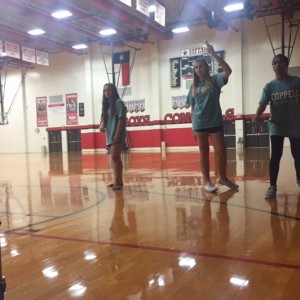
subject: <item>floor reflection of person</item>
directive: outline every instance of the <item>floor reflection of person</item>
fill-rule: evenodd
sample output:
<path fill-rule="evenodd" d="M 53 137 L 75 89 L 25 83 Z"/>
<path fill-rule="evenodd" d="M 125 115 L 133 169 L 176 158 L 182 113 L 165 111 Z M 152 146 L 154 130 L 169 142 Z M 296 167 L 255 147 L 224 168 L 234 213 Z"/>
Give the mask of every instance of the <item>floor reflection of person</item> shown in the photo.
<path fill-rule="evenodd" d="M 115 198 L 115 207 L 114 212 L 111 223 L 110 230 L 111 242 L 120 242 L 125 241 L 126 243 L 130 243 L 137 244 L 137 230 L 136 225 L 135 211 L 131 209 L 127 213 L 127 225 L 125 221 L 124 210 L 125 205 L 124 194 L 123 190 L 114 192 Z"/>
<path fill-rule="evenodd" d="M 272 201 L 274 202 L 269 202 L 271 209 L 270 219 L 271 231 L 272 229 L 273 244 L 275 248 L 279 246 L 281 247 L 286 244 L 287 240 L 287 238 L 285 234 L 284 233 L 281 223 L 281 216 L 279 216 L 278 209 L 277 201 Z"/>
<path fill-rule="evenodd" d="M 300 194 L 297 194 L 296 209 L 295 215 L 291 215 L 291 214 L 288 210 L 292 203 L 286 195 L 285 201 L 282 205 L 278 206 L 277 200 L 266 199 L 266 201 L 270 206 L 271 209 L 270 214 L 270 222 L 272 233 L 273 242 L 273 246 L 276 250 L 276 255 L 285 260 L 287 253 L 289 253 L 294 249 L 298 249 L 300 246 L 300 221 L 299 223 L 300 215 Z M 284 211 L 282 212 L 278 211 L 281 207 Z M 292 225 L 294 222 L 294 226 Z"/>
<path fill-rule="evenodd" d="M 300 194 L 298 194 L 297 197 L 297 206 L 295 218 L 296 218 L 295 223 L 295 225 L 292 232 L 292 238 L 293 246 L 298 248 L 299 250 L 300 244 L 300 209 Z"/>
<path fill-rule="evenodd" d="M 138 261 L 132 260 L 132 248 L 136 248 L 138 244 L 137 235 L 137 226 L 135 212 L 134 208 L 130 207 L 126 203 L 124 190 L 119 190 L 111 193 L 114 197 L 115 205 L 110 227 L 110 239 L 111 243 L 109 260 L 111 265 L 111 269 L 114 273 L 114 280 L 107 278 L 113 282 L 121 282 L 123 287 L 128 291 L 128 295 L 126 299 L 146 299 L 147 295 L 147 283 L 141 275 L 140 271 L 137 271 L 141 266 Z M 124 299 L 117 296 L 119 290 L 115 290 L 115 299 Z M 145 274 L 151 273 L 145 270 Z"/>
<path fill-rule="evenodd" d="M 223 251 L 223 253 L 226 249 L 230 236 L 230 216 L 228 210 L 227 202 L 232 198 L 233 198 L 234 194 L 238 192 L 237 190 L 228 190 L 218 195 L 218 201 L 220 202 L 219 209 L 217 212 L 217 220 L 218 228 L 216 236 L 216 238 L 219 242 L 219 249 Z M 222 249 L 222 246 L 224 246 L 224 249 Z"/>
<path fill-rule="evenodd" d="M 228 200 L 232 198 L 234 194 L 238 192 L 238 190 L 229 190 L 219 194 L 213 194 L 208 192 L 204 192 L 204 202 L 201 219 L 202 220 L 201 225 L 202 233 L 203 234 L 199 235 L 198 241 L 204 249 L 210 248 L 206 250 L 213 251 L 218 248 L 218 252 L 224 253 L 226 249 L 230 236 L 230 218 L 227 204 Z M 214 218 L 212 211 L 211 204 L 216 205 L 219 203 L 219 207 Z"/>
<path fill-rule="evenodd" d="M 123 193 L 124 192 L 120 191 L 115 193 L 115 207 L 113 216 L 110 228 L 111 237 L 111 241 L 115 241 L 119 238 L 123 236 L 128 233 L 128 227 L 125 223 L 124 214 L 124 198 Z"/>

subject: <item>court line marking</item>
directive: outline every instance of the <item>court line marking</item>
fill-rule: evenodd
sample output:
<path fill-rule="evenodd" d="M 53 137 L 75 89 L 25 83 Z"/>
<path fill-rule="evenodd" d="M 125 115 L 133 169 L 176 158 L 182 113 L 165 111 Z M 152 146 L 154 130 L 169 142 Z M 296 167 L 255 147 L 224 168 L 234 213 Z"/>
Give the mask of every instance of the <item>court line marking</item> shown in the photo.
<path fill-rule="evenodd" d="M 229 261 L 245 263 L 250 264 L 255 264 L 268 266 L 280 268 L 284 268 L 296 270 L 300 270 L 300 265 L 289 264 L 277 262 L 267 261 L 242 257 L 221 255 L 196 251 L 190 251 L 178 249 L 170 248 L 166 248 L 153 246 L 149 246 L 134 244 L 119 243 L 113 242 L 96 241 L 65 237 L 53 236 L 38 234 L 33 234 L 18 232 L 12 232 L 11 234 L 15 235 L 24 236 L 24 235 L 36 238 L 52 239 L 73 242 L 74 242 L 103 245 L 107 246 L 128 248 L 133 249 L 138 249 L 150 251 L 160 252 L 173 253 L 178 254 L 183 253 L 199 257 L 204 257 Z"/>
<path fill-rule="evenodd" d="M 19 231 L 26 230 L 30 229 L 31 227 L 47 223 L 65 218 L 71 216 L 78 214 L 91 209 L 98 206 L 108 199 L 107 195 L 102 192 L 98 190 L 94 189 L 94 192 L 99 195 L 100 195 L 100 199 L 98 199 L 95 203 L 91 205 L 76 211 L 66 214 L 58 216 L 37 215 L 33 214 L 27 215 L 29 214 L 22 214 L 29 217 L 41 217 L 48 218 L 47 220 L 43 220 L 32 224 L 16 228 L 8 230 L 2 232 L 3 234 L 7 234 Z M 11 216 L 14 213 L 10 213 Z"/>

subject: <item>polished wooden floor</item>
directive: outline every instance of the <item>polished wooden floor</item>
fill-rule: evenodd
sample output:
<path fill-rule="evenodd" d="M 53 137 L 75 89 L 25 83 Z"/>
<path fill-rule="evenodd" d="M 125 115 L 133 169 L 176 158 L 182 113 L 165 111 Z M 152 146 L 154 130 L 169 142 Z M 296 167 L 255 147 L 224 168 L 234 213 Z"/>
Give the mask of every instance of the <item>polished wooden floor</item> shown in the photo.
<path fill-rule="evenodd" d="M 165 158 L 159 153 L 123 153 L 125 186 L 122 191 L 113 191 L 105 186 L 113 181 L 108 154 L 86 155 L 0 154 L 1 249 L 2 273 L 7 284 L 5 300 L 96 299 L 115 300 L 162 299 L 183 300 L 238 299 L 300 299 L 300 189 L 295 184 L 295 172 L 289 148 L 285 148 L 278 181 L 278 195 L 276 200 L 266 201 L 263 196 L 268 186 L 268 167 L 269 149 L 250 149 L 238 154 L 235 150 L 228 150 L 228 175 L 240 185 L 239 191 L 231 191 L 220 185 L 218 194 L 205 193 L 203 189 L 198 152 L 167 153 Z M 211 153 L 212 177 L 215 181 L 214 153 Z"/>

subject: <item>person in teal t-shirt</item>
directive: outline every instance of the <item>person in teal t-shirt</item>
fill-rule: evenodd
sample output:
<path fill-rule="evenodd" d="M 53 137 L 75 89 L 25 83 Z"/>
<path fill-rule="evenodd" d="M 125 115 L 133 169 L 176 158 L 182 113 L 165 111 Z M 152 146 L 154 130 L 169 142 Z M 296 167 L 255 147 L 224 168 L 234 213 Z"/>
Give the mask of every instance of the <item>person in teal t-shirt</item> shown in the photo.
<path fill-rule="evenodd" d="M 295 76 L 289 76 L 288 71 L 289 60 L 284 54 L 277 54 L 272 61 L 273 70 L 275 74 L 275 79 L 265 85 L 259 103 L 256 113 L 253 119 L 253 124 L 256 126 L 260 116 L 265 110 L 267 105 L 270 104 L 270 117 L 268 125 L 271 143 L 271 156 L 269 164 L 270 185 L 265 194 L 265 198 L 269 199 L 276 198 L 277 186 L 277 180 L 279 172 L 280 162 L 283 151 L 284 137 L 288 137 L 290 141 L 291 151 L 294 160 L 294 164 L 296 172 L 296 185 L 300 187 L 300 78 Z"/>
<path fill-rule="evenodd" d="M 212 182 L 210 178 L 209 151 L 209 138 L 210 138 L 214 149 L 216 161 L 216 165 L 219 175 L 218 183 L 226 186 L 232 189 L 237 189 L 238 185 L 228 179 L 226 174 L 227 166 L 227 157 L 223 126 L 223 120 L 220 102 L 220 98 L 221 88 L 227 84 L 230 75 L 232 71 L 229 65 L 217 54 L 212 46 L 206 41 L 207 50 L 223 69 L 223 72 L 210 77 L 208 64 L 205 59 L 199 59 L 195 61 L 194 66 L 193 84 L 191 86 L 188 95 L 186 104 L 191 106 L 192 120 L 192 129 L 199 146 L 200 154 L 200 161 L 204 184 L 205 191 L 210 192 L 216 192 L 217 188 Z"/>
<path fill-rule="evenodd" d="M 105 84 L 103 89 L 102 110 L 100 126 L 100 131 L 106 131 L 106 146 L 110 151 L 115 182 L 107 186 L 111 187 L 115 190 L 119 190 L 123 185 L 123 166 L 122 162 L 121 155 L 123 148 L 126 144 L 126 107 L 124 103 L 120 98 L 117 89 L 115 85 L 111 83 Z"/>

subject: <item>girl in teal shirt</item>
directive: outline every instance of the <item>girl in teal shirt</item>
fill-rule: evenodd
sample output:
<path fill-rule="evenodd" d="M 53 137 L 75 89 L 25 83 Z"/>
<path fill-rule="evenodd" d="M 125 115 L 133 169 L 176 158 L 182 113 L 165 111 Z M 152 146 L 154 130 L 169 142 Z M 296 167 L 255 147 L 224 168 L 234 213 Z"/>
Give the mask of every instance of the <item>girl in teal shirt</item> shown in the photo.
<path fill-rule="evenodd" d="M 226 174 L 227 170 L 227 158 L 223 127 L 223 119 L 220 104 L 220 98 L 221 88 L 227 84 L 230 75 L 232 71 L 228 64 L 217 54 L 212 46 L 206 41 L 207 50 L 217 61 L 225 72 L 210 76 L 209 71 L 209 67 L 205 59 L 200 59 L 195 61 L 194 66 L 193 84 L 190 88 L 187 99 L 187 104 L 191 106 L 192 118 L 192 127 L 194 134 L 199 146 L 200 154 L 200 161 L 204 183 L 204 189 L 208 192 L 216 192 L 217 188 L 212 182 L 210 176 L 209 151 L 209 138 L 211 140 L 214 150 L 219 178 L 218 183 L 226 186 L 232 189 L 237 189 L 238 185 L 228 179 Z"/>
<path fill-rule="evenodd" d="M 106 146 L 110 151 L 114 176 L 114 183 L 108 185 L 108 187 L 112 187 L 114 191 L 115 190 L 119 190 L 123 185 L 123 166 L 122 162 L 121 155 L 123 148 L 126 144 L 126 107 L 124 103 L 120 98 L 117 89 L 115 85 L 111 83 L 108 83 L 104 85 L 103 91 L 102 110 L 100 127 L 100 131 L 106 131 Z"/>
<path fill-rule="evenodd" d="M 270 104 L 270 108 L 269 131 L 271 143 L 271 156 L 269 164 L 270 185 L 265 193 L 264 197 L 267 199 L 271 199 L 276 198 L 277 188 L 277 181 L 279 172 L 280 162 L 283 152 L 284 138 L 288 137 L 290 141 L 291 151 L 294 160 L 294 164 L 296 172 L 296 185 L 300 188 L 300 78 L 295 76 L 289 76 L 288 71 L 289 60 L 284 54 L 278 54 L 273 58 L 272 63 L 273 70 L 275 74 L 275 79 L 265 85 L 256 113 L 253 119 L 253 124 L 256 126 L 260 116 L 265 110 L 267 105 Z"/>

